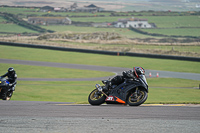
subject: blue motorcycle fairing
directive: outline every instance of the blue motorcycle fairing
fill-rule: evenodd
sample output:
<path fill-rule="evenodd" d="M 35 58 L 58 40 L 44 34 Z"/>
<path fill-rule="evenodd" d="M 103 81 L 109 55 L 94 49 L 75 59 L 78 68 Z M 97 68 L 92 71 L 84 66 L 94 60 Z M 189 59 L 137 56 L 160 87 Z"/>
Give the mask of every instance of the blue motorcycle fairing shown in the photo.
<path fill-rule="evenodd" d="M 6 83 L 9 84 L 10 84 L 10 82 L 6 80 Z"/>

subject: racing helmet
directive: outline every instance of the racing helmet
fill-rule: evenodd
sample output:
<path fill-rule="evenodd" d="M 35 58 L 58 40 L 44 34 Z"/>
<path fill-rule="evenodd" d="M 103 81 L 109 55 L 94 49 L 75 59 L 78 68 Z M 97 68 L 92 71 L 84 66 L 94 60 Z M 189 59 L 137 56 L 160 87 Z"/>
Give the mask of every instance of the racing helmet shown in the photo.
<path fill-rule="evenodd" d="M 8 73 L 10 74 L 14 73 L 14 69 L 15 68 L 11 67 L 9 68 L 8 69 Z"/>
<path fill-rule="evenodd" d="M 145 74 L 145 70 L 141 67 L 134 67 L 133 70 L 134 75 L 135 75 L 138 79 L 139 75 L 143 74 L 144 75 Z"/>

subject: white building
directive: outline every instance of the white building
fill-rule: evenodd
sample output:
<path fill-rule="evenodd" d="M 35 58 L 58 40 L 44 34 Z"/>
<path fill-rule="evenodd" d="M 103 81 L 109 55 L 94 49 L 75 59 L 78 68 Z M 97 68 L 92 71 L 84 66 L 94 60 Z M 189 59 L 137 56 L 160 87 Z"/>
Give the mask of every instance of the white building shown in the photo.
<path fill-rule="evenodd" d="M 118 28 L 127 28 L 131 27 L 136 28 L 153 28 L 156 26 L 153 24 L 149 24 L 147 20 L 147 19 L 130 18 L 126 19 L 120 19 L 116 22 L 115 22 L 114 26 Z"/>

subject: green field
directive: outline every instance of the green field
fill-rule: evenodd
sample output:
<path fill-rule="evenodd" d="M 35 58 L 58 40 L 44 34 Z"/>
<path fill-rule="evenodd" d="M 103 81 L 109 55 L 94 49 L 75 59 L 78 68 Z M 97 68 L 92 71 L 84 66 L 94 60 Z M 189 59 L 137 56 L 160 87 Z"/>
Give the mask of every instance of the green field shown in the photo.
<path fill-rule="evenodd" d="M 57 25 L 54 25 L 50 26 L 41 26 L 41 27 L 46 29 L 55 31 L 60 32 L 66 32 L 81 33 L 85 33 L 102 32 L 114 32 L 118 33 L 123 36 L 125 37 L 132 38 L 146 38 L 151 37 L 151 36 L 139 34 L 139 33 L 132 31 L 128 30 L 130 29 L 124 28 L 126 29 L 112 28 L 103 28 L 87 27 L 79 27 L 71 25 L 63 26 L 64 25 L 55 26 Z"/>
<path fill-rule="evenodd" d="M 198 16 L 135 16 L 135 18 L 141 18 L 148 19 L 148 22 L 151 23 L 155 23 L 158 28 L 166 28 L 187 27 L 199 27 L 200 29 L 200 17 Z M 89 22 L 114 22 L 119 20 L 117 19 L 130 18 L 130 16 L 124 17 L 126 16 L 120 16 L 116 17 L 116 16 L 114 17 L 85 17 L 71 18 L 72 21 Z"/>
<path fill-rule="evenodd" d="M 9 22 L 9 21 L 0 16 L 0 32 L 6 32 L 10 33 L 8 32 L 15 33 L 21 33 L 25 32 L 30 33 L 39 33 L 36 31 L 34 31 L 18 25 L 10 22 L 10 23 L 3 23 L 3 22 L 7 22 L 8 21 Z"/>
<path fill-rule="evenodd" d="M 64 63 L 83 64 L 105 66 L 110 66 L 130 68 L 134 66 L 141 66 L 147 69 L 161 70 L 172 71 L 187 72 L 200 73 L 199 67 L 200 63 L 198 62 L 183 61 L 173 60 L 166 60 L 146 58 L 133 57 L 119 56 L 114 56 L 94 54 L 90 54 L 73 52 L 68 52 L 48 50 L 25 48 L 6 46 L 0 46 L 1 51 L 0 57 L 4 59 L 12 59 L 29 60 L 38 61 L 57 62 Z M 51 81 L 18 81 L 17 87 L 15 92 L 11 100 L 36 101 L 48 101 L 65 102 L 88 103 L 87 98 L 90 92 L 94 89 L 94 85 L 97 83 L 101 84 L 101 81 L 59 81 L 55 82 Z M 199 85 L 199 81 L 193 80 L 178 79 L 168 78 L 151 78 L 147 79 L 149 86 L 149 95 L 148 100 L 144 103 L 200 103 L 200 99 L 199 95 L 200 93 L 199 89 L 197 89 Z M 13 66 L 16 70 L 19 78 L 26 78 L 30 77 L 35 78 L 68 78 L 97 77 L 101 77 L 113 75 L 113 73 L 102 72 L 94 71 L 87 71 L 72 69 L 68 69 L 48 67 L 32 66 L 26 65 L 8 64 L 0 63 L 0 74 L 4 74 L 8 67 Z"/>
<path fill-rule="evenodd" d="M 3 12 L 13 13 L 17 14 L 21 13 L 34 12 L 38 10 L 39 9 L 22 8 L 18 8 L 8 7 L 0 7 L 0 11 Z"/>
<path fill-rule="evenodd" d="M 173 29 L 143 29 L 141 30 L 149 33 L 154 33 L 166 35 L 170 35 L 168 36 L 173 35 L 188 36 L 194 36 L 199 37 L 200 35 L 200 28 L 177 28 Z"/>
<path fill-rule="evenodd" d="M 23 27 L 15 24 L 0 24 L 0 28 L 1 26 L 0 31 L 1 32 L 6 32 L 11 33 L 9 32 L 14 33 L 25 33 L 23 32 L 32 33 L 39 33 L 36 31 L 34 31 Z"/>
<path fill-rule="evenodd" d="M 59 68 L 49 67 L 33 66 L 27 65 L 9 64 L 1 64 L 0 62 L 0 69 L 1 67 L 0 74 L 1 75 L 3 75 L 7 69 L 8 68 L 11 66 L 15 68 L 17 71 L 19 77 L 26 78 L 88 78 L 103 77 L 115 75 L 113 74 L 115 73 L 103 72 L 98 71 L 84 70 L 71 69 L 65 68 Z"/>
<path fill-rule="evenodd" d="M 181 27 L 199 27 L 200 29 L 200 17 L 198 16 L 142 16 L 138 18 L 144 18 L 148 19 L 148 22 L 151 23 L 155 23 L 158 28 L 170 28 L 174 27 L 172 28 Z"/>
<path fill-rule="evenodd" d="M 40 10 L 37 8 L 33 9 L 27 8 L 18 8 L 4 7 L 0 7 L 0 12 L 4 12 L 11 13 L 17 15 L 18 15 L 19 18 L 23 19 L 27 19 L 27 15 L 30 16 L 43 16 L 47 15 L 52 16 L 68 16 L 72 21 L 81 22 L 114 22 L 120 19 L 133 17 L 138 18 L 143 18 L 148 19 L 149 24 L 150 23 L 155 23 L 156 25 L 159 29 L 145 29 L 144 31 L 150 32 L 151 33 L 155 33 L 167 35 L 176 35 L 185 36 L 183 35 L 191 36 L 195 36 L 199 37 L 200 27 L 200 17 L 197 15 L 190 15 L 190 13 L 186 12 L 150 12 L 133 12 L 129 13 L 123 12 L 120 13 L 114 12 L 117 15 L 124 15 L 122 16 L 110 16 L 113 12 L 86 13 L 80 12 L 81 13 L 73 12 L 49 12 L 51 13 L 43 12 L 37 12 Z M 92 32 L 103 31 L 108 32 L 106 31 L 120 33 L 120 34 L 129 38 L 149 38 L 153 36 L 144 35 L 134 32 L 127 30 L 129 29 L 107 28 L 102 28 L 86 27 L 64 26 L 60 26 L 50 25 L 48 26 L 40 26 L 43 27 L 43 28 L 53 30 L 57 32 L 69 31 L 72 32 Z M 30 33 L 37 33 L 36 31 L 32 31 L 32 30 L 21 27 L 17 25 L 5 24 L 0 24 L 1 27 L 0 32 L 12 32 L 21 33 L 25 32 Z M 159 16 L 154 16 L 151 14 L 156 14 Z M 0 16 L 0 21 L 1 23 L 2 19 Z M 105 17 L 103 17 L 99 15 L 103 15 Z M 158 37 L 154 37 L 152 38 L 157 38 Z M 133 15 L 135 14 L 136 16 Z M 125 15 L 130 15 L 128 16 Z M 77 17 L 74 16 L 79 16 Z"/>
<path fill-rule="evenodd" d="M 105 17 L 77 17 L 71 18 L 72 21 L 83 22 L 98 22 L 96 23 L 105 22 L 111 22 L 109 23 L 113 22 L 118 21 L 118 19 L 128 18 L 129 17 L 124 17 L 120 16 L 116 17 L 114 16 L 110 17 L 109 16 Z"/>
<path fill-rule="evenodd" d="M 144 31 L 151 33 L 156 33 L 166 35 L 171 35 L 190 36 L 195 36 L 199 37 L 200 35 L 200 18 L 197 16 L 141 16 L 138 18 L 144 18 L 148 19 L 149 23 L 155 23 L 156 25 L 159 29 L 141 29 Z M 99 28 L 85 27 L 65 26 L 42 26 L 42 27 L 47 29 L 56 31 L 60 32 L 61 31 L 83 32 L 92 32 L 103 31 L 107 32 L 107 31 L 120 33 L 120 34 L 129 38 L 149 38 L 153 36 L 144 35 L 131 31 L 125 28 L 126 29 L 112 28 Z M 112 22 L 116 21 L 120 18 L 125 18 L 127 17 L 123 17 L 119 16 L 121 17 L 88 17 L 90 18 L 84 17 L 72 18 L 71 17 L 72 21 L 86 22 Z"/>
<path fill-rule="evenodd" d="M 0 16 L 0 23 L 7 21 L 7 20 Z"/>
<path fill-rule="evenodd" d="M 28 8 L 21 8 L 5 7 L 0 7 L 0 12 L 5 12 L 14 14 L 22 16 L 26 16 L 28 14 L 42 16 L 47 14 L 57 16 L 69 16 L 67 15 L 72 16 L 90 16 L 103 15 L 108 16 L 111 14 L 109 13 L 103 13 L 105 12 L 101 13 L 102 12 L 96 13 L 95 14 L 93 13 L 76 12 L 49 12 L 51 13 L 45 12 L 39 12 L 39 8 L 32 9 Z"/>

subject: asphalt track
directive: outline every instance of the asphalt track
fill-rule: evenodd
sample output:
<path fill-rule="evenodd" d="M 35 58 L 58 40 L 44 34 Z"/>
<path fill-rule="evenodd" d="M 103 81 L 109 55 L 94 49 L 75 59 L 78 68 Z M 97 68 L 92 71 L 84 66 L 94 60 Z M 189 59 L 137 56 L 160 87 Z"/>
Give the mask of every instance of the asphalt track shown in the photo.
<path fill-rule="evenodd" d="M 199 133 L 200 129 L 200 106 L 198 105 L 144 105 L 137 107 L 133 107 L 122 105 L 103 105 L 99 106 L 83 105 L 75 105 L 72 103 L 39 102 L 31 101 L 33 102 L 19 101 L 0 101 L 0 132 L 9 133 L 108 133 L 119 133 L 123 132 L 130 133 L 136 132 L 141 133 Z"/>
<path fill-rule="evenodd" d="M 200 105 L 186 105 L 182 104 L 174 105 L 166 105 L 156 104 L 152 105 L 144 104 L 138 107 L 133 107 L 122 105 L 103 105 L 99 106 L 83 105 L 76 105 L 72 103 L 64 103 L 33 101 L 0 101 L 0 132 L 9 133 L 79 133 L 119 133 L 123 132 L 130 133 L 134 132 L 145 133 L 199 133 L 200 129 Z M 130 70 L 126 68 L 110 67 L 83 65 L 59 63 L 31 61 L 0 59 L 0 63 L 4 63 L 28 65 L 43 66 L 67 68 L 80 69 L 94 70 L 112 72 L 118 74 L 125 70 Z M 200 80 L 200 74 L 185 73 L 171 72 L 151 70 L 147 70 L 147 73 L 151 72 L 153 77 L 155 77 L 158 71 L 160 77 L 168 77 Z M 101 80 L 102 78 L 74 79 L 36 79 L 32 78 L 30 79 L 20 78 L 17 80 L 31 80 L 35 81 L 40 80 L 49 81 L 54 80 L 61 81 L 84 80 Z"/>

